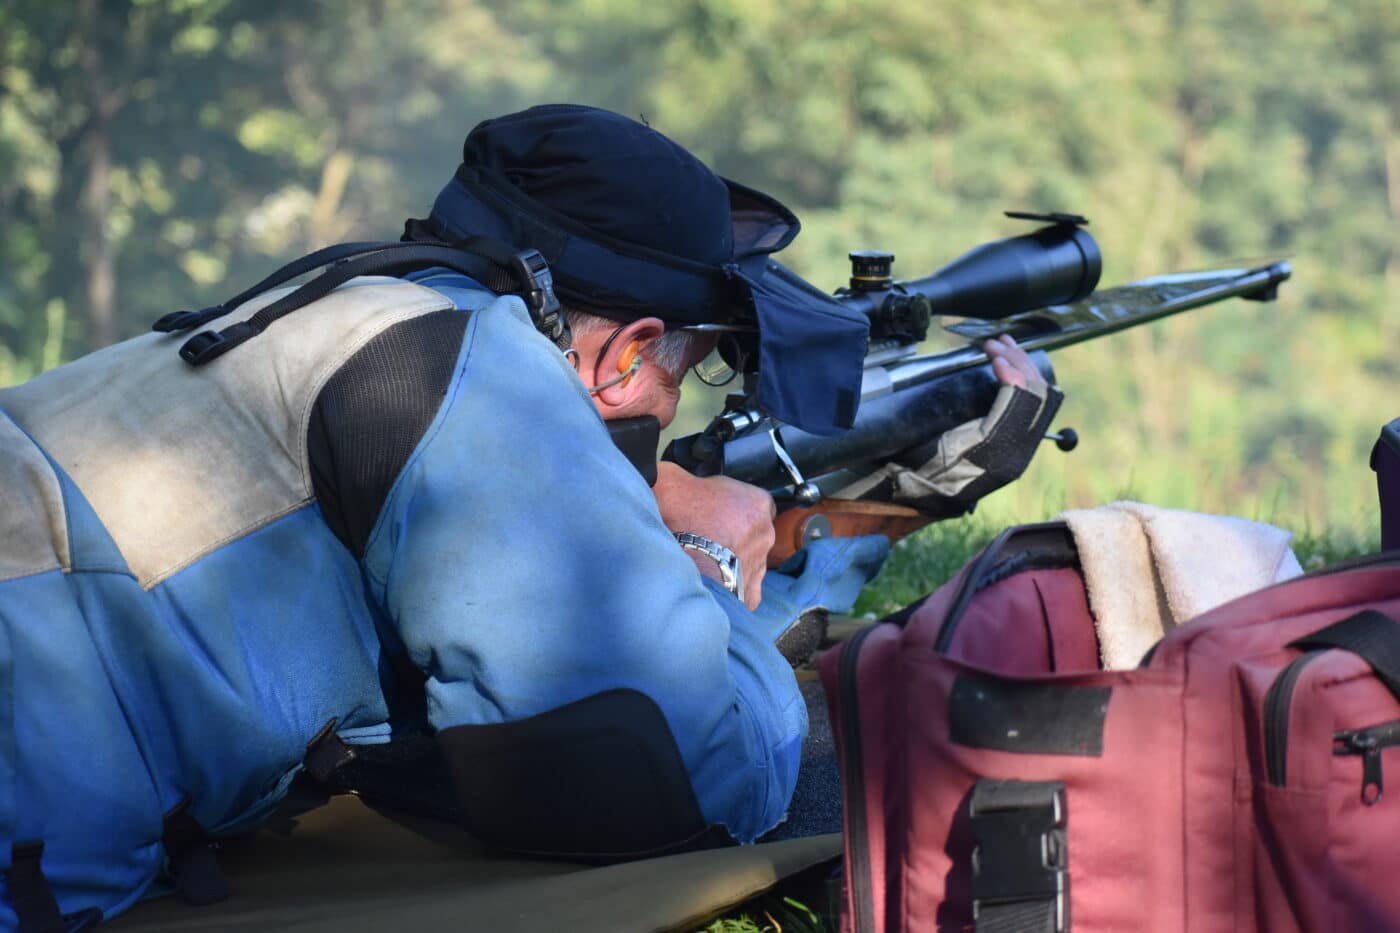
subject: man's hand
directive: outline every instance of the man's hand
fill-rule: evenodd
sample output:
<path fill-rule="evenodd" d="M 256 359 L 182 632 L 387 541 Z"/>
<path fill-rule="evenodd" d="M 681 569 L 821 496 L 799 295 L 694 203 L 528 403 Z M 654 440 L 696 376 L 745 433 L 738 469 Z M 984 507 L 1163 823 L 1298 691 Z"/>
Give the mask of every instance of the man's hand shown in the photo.
<path fill-rule="evenodd" d="M 690 532 L 710 539 L 732 550 L 740 560 L 744 592 L 743 601 L 751 610 L 760 603 L 767 556 L 775 540 L 773 521 L 777 508 L 767 491 L 723 476 L 698 478 L 672 463 L 662 461 L 658 466 L 658 477 L 653 489 L 663 521 L 672 532 Z M 720 580 L 719 569 L 713 560 L 702 554 L 687 550 L 703 575 Z"/>
<path fill-rule="evenodd" d="M 1002 384 L 1024 388 L 1037 383 L 1044 384 L 1044 379 L 1026 352 L 1007 334 L 984 342 L 982 348 L 991 360 L 994 373 Z"/>

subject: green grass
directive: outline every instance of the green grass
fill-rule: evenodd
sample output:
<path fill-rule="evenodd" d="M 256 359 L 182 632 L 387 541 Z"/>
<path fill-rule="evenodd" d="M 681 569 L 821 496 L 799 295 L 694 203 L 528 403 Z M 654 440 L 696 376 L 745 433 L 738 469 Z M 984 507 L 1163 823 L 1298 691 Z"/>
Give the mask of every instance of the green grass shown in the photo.
<path fill-rule="evenodd" d="M 967 517 L 933 524 L 897 544 L 879 577 L 863 590 L 854 610 L 855 614 L 878 618 L 898 610 L 935 589 L 955 574 L 960 567 L 1006 526 L 992 517 L 975 513 Z M 1310 571 L 1377 550 L 1379 546 L 1378 531 L 1343 528 L 1331 531 L 1320 531 L 1305 527 L 1294 531 L 1293 549 L 1304 569 Z"/>
<path fill-rule="evenodd" d="M 776 894 L 769 894 L 757 900 L 750 902 L 737 914 L 718 918 L 699 930 L 705 933 L 827 933 L 836 929 L 837 921 L 831 914 L 818 914 L 796 899 Z"/>
<path fill-rule="evenodd" d="M 1304 530 L 1294 534 L 1293 549 L 1305 571 L 1312 571 L 1379 550 L 1379 531 L 1369 533 L 1352 530 L 1343 530 L 1330 533 Z"/>
<path fill-rule="evenodd" d="M 696 927 L 691 933 L 834 933 L 838 926 L 838 906 L 833 895 L 837 889 L 829 866 L 820 865 L 787 878 L 775 888 L 700 927 Z"/>
<path fill-rule="evenodd" d="M 864 589 L 855 606 L 854 614 L 878 618 L 895 611 L 924 596 L 953 576 L 962 565 L 988 543 L 1001 528 L 975 516 L 936 523 L 897 543 L 878 578 Z"/>

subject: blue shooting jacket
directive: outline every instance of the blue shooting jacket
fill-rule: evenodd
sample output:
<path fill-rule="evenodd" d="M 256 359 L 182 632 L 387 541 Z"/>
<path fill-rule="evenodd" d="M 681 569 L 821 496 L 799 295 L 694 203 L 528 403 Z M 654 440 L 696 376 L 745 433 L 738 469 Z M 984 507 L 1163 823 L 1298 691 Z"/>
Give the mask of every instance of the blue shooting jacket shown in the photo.
<path fill-rule="evenodd" d="M 387 742 L 393 729 L 385 685 L 388 654 L 403 653 L 423 675 L 431 727 L 512 722 L 617 687 L 641 692 L 663 711 L 705 819 L 747 842 L 782 821 L 795 781 L 807 716 L 792 672 L 772 643 L 789 619 L 756 614 L 699 573 L 663 525 L 650 489 L 612 443 L 580 380 L 559 352 L 533 329 L 519 299 L 492 295 L 459 276 L 435 275 L 420 283 L 362 278 L 271 326 L 265 334 L 197 370 L 176 355 L 181 336 L 148 333 L 0 392 L 0 931 L 18 925 L 3 879 L 21 845 L 42 841 L 41 870 L 64 913 L 96 907 L 109 917 L 166 887 L 163 818 L 181 807 L 214 836 L 251 829 L 282 799 L 313 737 L 329 724 L 348 743 Z M 352 351 L 395 322 L 452 309 L 469 316 L 442 403 L 396 478 L 359 559 L 329 530 L 307 474 L 306 418 L 316 394 Z M 235 321 L 278 296 L 275 292 L 224 319 Z"/>

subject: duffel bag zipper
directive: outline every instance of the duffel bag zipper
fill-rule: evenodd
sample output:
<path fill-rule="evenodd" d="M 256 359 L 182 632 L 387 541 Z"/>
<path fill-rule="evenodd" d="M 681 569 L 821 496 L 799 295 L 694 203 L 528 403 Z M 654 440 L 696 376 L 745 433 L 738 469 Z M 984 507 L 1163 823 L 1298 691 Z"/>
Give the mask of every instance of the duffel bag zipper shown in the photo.
<path fill-rule="evenodd" d="M 1323 652 L 1319 649 L 1306 652 L 1285 667 L 1271 686 L 1265 698 L 1265 761 L 1268 782 L 1275 786 L 1285 786 L 1286 776 L 1289 712 L 1296 682 L 1304 666 Z M 1368 555 L 1274 584 L 1262 591 L 1296 585 L 1299 581 L 1400 563 L 1394 551 L 1376 555 Z M 1139 666 L 1147 666 L 1160 641 L 1147 654 Z"/>
<path fill-rule="evenodd" d="M 1305 665 L 1323 653 L 1323 650 L 1313 650 L 1303 654 L 1291 662 L 1275 679 L 1265 697 L 1265 751 L 1267 778 L 1270 784 L 1282 787 L 1286 781 L 1287 752 L 1289 717 L 1292 698 L 1297 681 Z"/>
<path fill-rule="evenodd" d="M 1382 749 L 1400 744 L 1400 719 L 1361 729 L 1337 731 L 1334 735 L 1334 756 L 1362 755 L 1363 773 L 1361 799 L 1368 806 L 1378 803 L 1383 793 L 1381 754 Z"/>
<path fill-rule="evenodd" d="M 856 633 L 843 647 L 838 675 L 838 688 L 840 692 L 841 725 L 845 763 L 843 778 L 845 790 L 845 811 L 850 844 L 846 878 L 850 893 L 854 929 L 861 932 L 874 930 L 873 895 L 869 852 L 868 825 L 865 805 L 863 762 L 859 721 L 860 716 L 856 682 L 858 656 L 864 641 L 877 626 L 870 625 Z"/>

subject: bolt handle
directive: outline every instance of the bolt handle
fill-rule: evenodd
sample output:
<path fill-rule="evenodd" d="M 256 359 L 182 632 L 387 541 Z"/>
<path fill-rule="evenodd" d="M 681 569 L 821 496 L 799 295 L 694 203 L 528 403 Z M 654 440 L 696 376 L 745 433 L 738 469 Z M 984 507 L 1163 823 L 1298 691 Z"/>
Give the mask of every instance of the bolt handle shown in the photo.
<path fill-rule="evenodd" d="M 1058 449 L 1064 452 L 1069 452 L 1073 450 L 1078 446 L 1079 440 L 1079 434 L 1072 428 L 1066 427 L 1055 433 L 1050 433 L 1045 435 L 1045 439 L 1054 441 Z"/>

